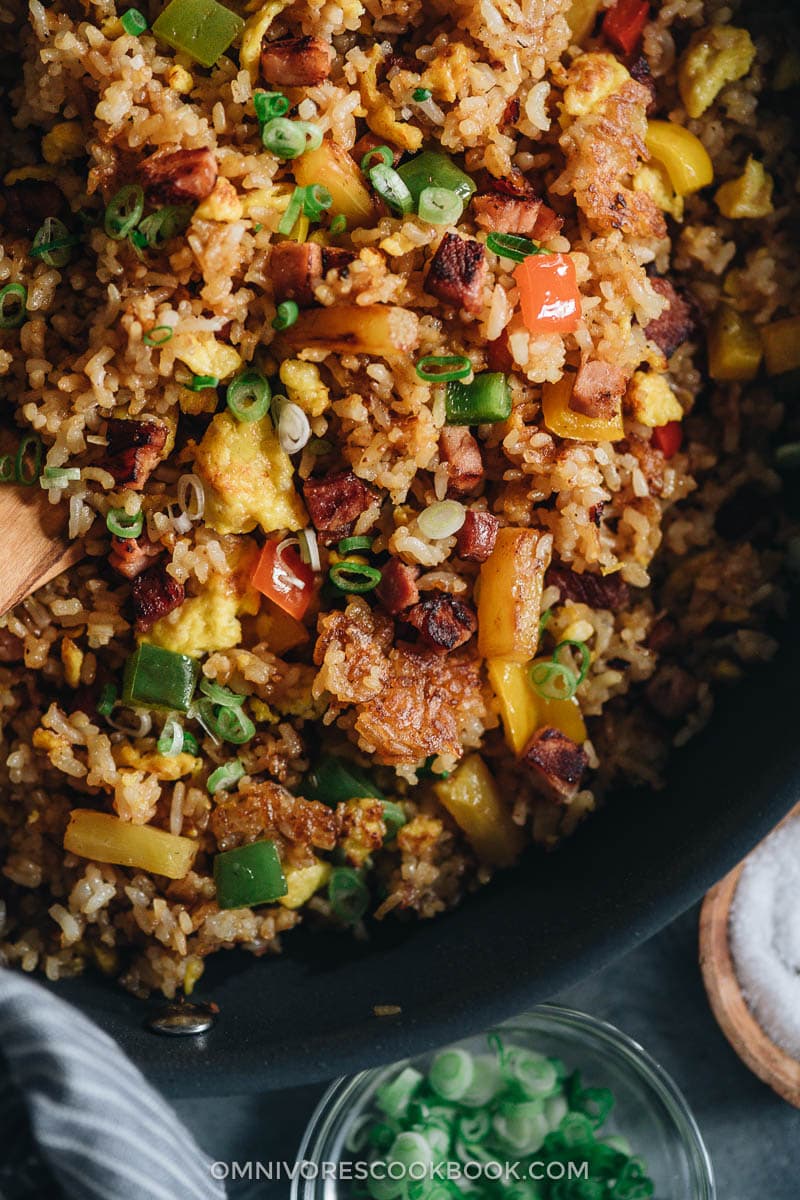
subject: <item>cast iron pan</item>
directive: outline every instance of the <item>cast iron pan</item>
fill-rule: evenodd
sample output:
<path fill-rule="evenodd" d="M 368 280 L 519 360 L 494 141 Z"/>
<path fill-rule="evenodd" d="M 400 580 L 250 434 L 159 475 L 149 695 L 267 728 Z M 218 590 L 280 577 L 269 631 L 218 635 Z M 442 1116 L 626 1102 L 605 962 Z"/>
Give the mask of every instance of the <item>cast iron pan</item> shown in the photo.
<path fill-rule="evenodd" d="M 675 758 L 666 791 L 641 790 L 616 797 L 556 853 L 530 852 L 517 869 L 500 876 L 455 911 L 433 921 L 375 926 L 370 942 L 358 944 L 345 935 L 294 933 L 285 936 L 283 957 L 255 959 L 241 952 L 222 952 L 210 960 L 197 992 L 220 1005 L 219 1021 L 209 1033 L 195 1038 L 168 1038 L 150 1033 L 143 1024 L 152 1007 L 94 976 L 50 985 L 107 1029 L 151 1079 L 171 1095 L 227 1094 L 276 1089 L 326 1079 L 415 1053 L 485 1027 L 548 998 L 643 941 L 695 901 L 757 842 L 800 795 L 800 742 L 796 696 L 800 654 L 790 638 L 781 657 L 722 698 L 711 726 Z M 401 1015 L 377 1018 L 371 1012 L 374 1004 L 400 1004 Z"/>

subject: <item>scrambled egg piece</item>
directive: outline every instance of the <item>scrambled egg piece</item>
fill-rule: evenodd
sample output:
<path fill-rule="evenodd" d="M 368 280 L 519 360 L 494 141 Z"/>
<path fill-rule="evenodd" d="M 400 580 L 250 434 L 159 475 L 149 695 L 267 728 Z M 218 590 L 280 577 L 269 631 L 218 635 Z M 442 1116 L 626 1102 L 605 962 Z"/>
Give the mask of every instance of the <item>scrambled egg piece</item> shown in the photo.
<path fill-rule="evenodd" d="M 7 187 L 16 183 L 28 180 L 39 180 L 46 181 L 57 180 L 58 172 L 54 164 L 49 166 L 27 166 L 13 169 L 5 174 L 2 181 Z"/>
<path fill-rule="evenodd" d="M 239 220 L 243 214 L 243 204 L 232 183 L 227 179 L 221 176 L 217 180 L 211 194 L 195 209 L 194 218 L 230 223 Z"/>
<path fill-rule="evenodd" d="M 760 162 L 749 156 L 742 175 L 721 185 L 715 194 L 716 204 L 722 214 L 730 219 L 753 218 L 765 216 L 773 211 L 772 197 L 773 181 Z"/>
<path fill-rule="evenodd" d="M 678 70 L 678 83 L 679 91 L 689 117 L 695 119 L 701 116 L 711 105 L 725 85 L 748 74 L 756 53 L 755 47 L 747 30 L 728 25 L 713 25 L 698 31 L 692 38 L 679 63 Z"/>
<path fill-rule="evenodd" d="M 197 376 L 212 376 L 222 381 L 239 370 L 242 365 L 242 359 L 234 348 L 217 341 L 212 332 L 196 332 L 190 331 L 183 333 L 179 331 L 173 336 L 172 348 L 174 355 Z"/>
<path fill-rule="evenodd" d="M 633 376 L 628 389 L 627 397 L 628 405 L 633 416 L 641 423 L 652 428 L 662 426 L 672 421 L 680 421 L 683 417 L 683 410 L 665 377 L 659 373 L 636 371 Z"/>
<path fill-rule="evenodd" d="M 327 883 L 331 873 L 331 864 L 315 858 L 314 863 L 306 866 L 294 866 L 290 864 L 284 867 L 284 874 L 287 886 L 287 893 L 277 901 L 285 907 L 291 909 L 299 908 Z"/>
<path fill-rule="evenodd" d="M 259 79 L 261 46 L 263 38 L 275 17 L 288 6 L 291 0 L 271 0 L 260 8 L 246 21 L 242 32 L 239 53 L 240 66 L 248 71 L 252 84 L 256 83 Z"/>
<path fill-rule="evenodd" d="M 228 412 L 215 415 L 196 452 L 195 469 L 206 488 L 205 521 L 219 533 L 244 533 L 259 525 L 266 532 L 286 528 L 293 530 L 302 528 L 306 522 L 305 509 L 294 487 L 292 462 L 280 445 L 275 429 L 268 418 L 253 422 L 239 422 Z"/>
<path fill-rule="evenodd" d="M 75 688 L 79 687 L 82 666 L 84 659 L 84 653 L 73 640 L 66 636 L 61 641 L 61 657 L 64 668 L 65 680 L 68 686 Z"/>
<path fill-rule="evenodd" d="M 260 597 L 248 580 L 258 551 L 251 539 L 245 540 L 228 559 L 230 571 L 226 574 L 212 573 L 200 594 L 187 598 L 179 608 L 157 621 L 141 640 L 152 643 L 170 651 L 196 657 L 209 653 L 232 648 L 240 643 L 242 633 L 239 618 L 240 614 L 257 612 Z"/>
<path fill-rule="evenodd" d="M 460 91 L 464 86 L 473 56 L 467 46 L 462 43 L 454 43 L 446 46 L 431 63 L 420 78 L 420 86 L 428 88 L 436 99 L 451 103 L 457 99 Z"/>
<path fill-rule="evenodd" d="M 298 717 L 304 720 L 318 719 L 325 710 L 326 705 L 323 697 L 314 698 L 312 689 L 316 675 L 316 669 L 310 665 L 298 665 L 294 669 L 297 673 L 297 678 L 291 678 L 284 687 L 279 686 L 271 696 L 272 707 L 282 716 Z"/>
<path fill-rule="evenodd" d="M 57 165 L 86 154 L 85 139 L 80 121 L 67 121 L 58 123 L 43 137 L 41 146 L 43 156 L 46 162 Z"/>
<path fill-rule="evenodd" d="M 170 88 L 179 94 L 185 95 L 190 93 L 194 85 L 194 80 L 192 74 L 184 67 L 178 64 L 173 64 L 169 69 L 166 76 L 167 82 Z"/>
<path fill-rule="evenodd" d="M 368 798 L 360 798 L 347 801 L 338 808 L 342 818 L 342 830 L 344 835 L 339 844 L 350 864 L 357 867 L 362 866 L 371 853 L 382 846 L 386 832 L 383 816 L 383 806 L 380 800 Z"/>
<path fill-rule="evenodd" d="M 682 221 L 684 213 L 684 197 L 676 194 L 668 174 L 664 166 L 655 160 L 639 167 L 633 177 L 632 184 L 634 191 L 647 193 L 660 210 L 667 212 L 677 221 Z"/>
<path fill-rule="evenodd" d="M 606 99 L 620 90 L 632 78 L 624 65 L 610 53 L 585 53 L 574 61 L 569 72 L 570 83 L 565 89 L 563 97 L 564 112 L 571 116 L 582 117 L 599 110 Z"/>
<path fill-rule="evenodd" d="M 422 131 L 415 126 L 397 121 L 392 105 L 389 100 L 380 93 L 377 82 L 377 72 L 383 58 L 380 46 L 374 45 L 370 51 L 368 68 L 359 75 L 359 87 L 362 104 L 366 112 L 366 121 L 371 130 L 380 137 L 408 152 L 414 152 L 420 149 L 423 139 Z"/>
<path fill-rule="evenodd" d="M 113 756 L 118 767 L 131 767 L 154 774 L 159 780 L 173 782 L 184 776 L 193 774 L 202 767 L 202 760 L 184 752 L 170 756 L 160 754 L 156 752 L 144 752 L 129 744 L 121 744 L 113 747 Z"/>
<path fill-rule="evenodd" d="M 289 399 L 300 406 L 310 417 L 320 416 L 330 405 L 329 390 L 321 379 L 319 369 L 315 364 L 295 359 L 287 359 L 280 365 L 279 374 Z"/>

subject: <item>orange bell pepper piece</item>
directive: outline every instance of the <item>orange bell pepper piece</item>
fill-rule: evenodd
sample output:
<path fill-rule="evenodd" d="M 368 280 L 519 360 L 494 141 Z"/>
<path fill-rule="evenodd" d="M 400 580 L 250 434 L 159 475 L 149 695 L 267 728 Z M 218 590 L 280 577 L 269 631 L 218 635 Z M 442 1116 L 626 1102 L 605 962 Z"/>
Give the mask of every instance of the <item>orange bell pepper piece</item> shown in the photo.
<path fill-rule="evenodd" d="M 514 277 L 519 289 L 522 314 L 525 325 L 532 333 L 547 332 L 574 332 L 579 326 L 581 315 L 581 300 L 573 261 L 566 254 L 530 254 L 514 269 Z"/>
<path fill-rule="evenodd" d="M 292 617 L 300 620 L 307 610 L 312 599 L 315 575 L 310 566 L 304 563 L 293 546 L 287 546 L 278 555 L 279 539 L 266 541 L 250 580 L 254 587 Z"/>

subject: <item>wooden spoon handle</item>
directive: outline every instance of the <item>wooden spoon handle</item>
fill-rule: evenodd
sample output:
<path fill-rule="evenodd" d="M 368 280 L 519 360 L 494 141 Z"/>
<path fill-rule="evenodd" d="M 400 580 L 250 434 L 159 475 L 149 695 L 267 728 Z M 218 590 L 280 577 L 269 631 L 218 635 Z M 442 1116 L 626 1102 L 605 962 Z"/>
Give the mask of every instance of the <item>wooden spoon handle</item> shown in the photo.
<path fill-rule="evenodd" d="M 82 540 L 70 541 L 65 536 L 66 517 L 63 505 L 50 505 L 46 494 L 38 487 L 26 487 L 5 484 L 0 486 L 0 616 L 34 591 L 81 559 L 84 553 Z"/>

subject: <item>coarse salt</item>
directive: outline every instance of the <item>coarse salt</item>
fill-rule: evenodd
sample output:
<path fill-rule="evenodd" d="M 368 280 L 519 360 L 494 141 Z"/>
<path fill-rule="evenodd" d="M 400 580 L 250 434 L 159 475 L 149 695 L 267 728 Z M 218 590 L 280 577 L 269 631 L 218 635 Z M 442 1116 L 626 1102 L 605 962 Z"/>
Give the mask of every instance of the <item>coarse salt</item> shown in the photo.
<path fill-rule="evenodd" d="M 739 881 L 731 908 L 729 935 L 732 956 L 743 995 L 756 1020 L 775 1043 L 794 1057 L 800 1059 L 800 817 L 795 817 L 772 833 L 748 858 Z"/>

